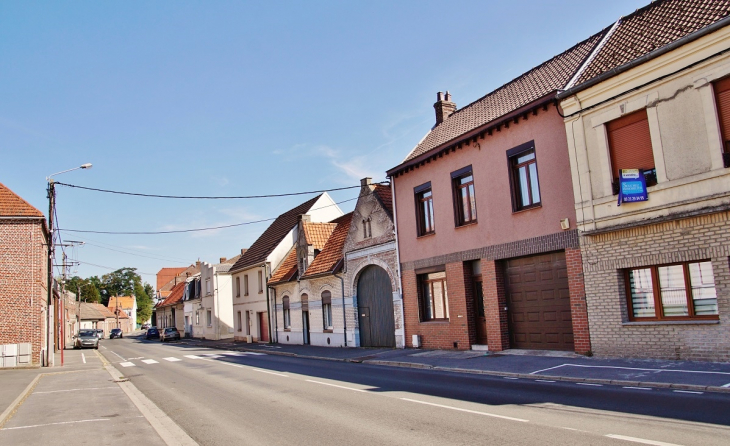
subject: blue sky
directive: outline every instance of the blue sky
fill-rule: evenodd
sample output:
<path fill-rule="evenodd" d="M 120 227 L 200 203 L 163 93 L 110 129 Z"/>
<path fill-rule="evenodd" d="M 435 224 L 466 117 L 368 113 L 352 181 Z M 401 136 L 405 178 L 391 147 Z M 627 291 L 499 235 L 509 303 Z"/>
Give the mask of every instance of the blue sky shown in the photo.
<path fill-rule="evenodd" d="M 207 1 L 103 2 L 1 2 L 0 11 L 0 181 L 47 214 L 46 175 L 90 162 L 95 167 L 59 175 L 56 181 L 97 188 L 155 194 L 229 196 L 285 193 L 357 185 L 365 175 L 384 181 L 386 170 L 398 164 L 435 123 L 433 105 L 437 91 L 449 90 L 460 108 L 644 5 L 648 0 L 619 0 L 608 2 L 374 1 L 242 2 Z M 57 210 L 60 228 L 111 231 L 158 231 L 225 225 L 276 216 L 309 197 L 215 201 L 133 198 L 58 187 Z M 198 259 L 214 263 L 249 246 L 266 227 L 266 223 L 200 233 L 145 236 L 60 233 L 64 238 L 88 243 L 67 253 L 81 262 L 71 273 L 86 277 L 123 267 L 136 267 L 146 281 L 154 284 L 154 274 L 163 266 L 184 266 Z M 357 190 L 331 193 L 337 202 L 356 197 Z M 340 205 L 345 212 L 352 210 L 354 200 Z"/>

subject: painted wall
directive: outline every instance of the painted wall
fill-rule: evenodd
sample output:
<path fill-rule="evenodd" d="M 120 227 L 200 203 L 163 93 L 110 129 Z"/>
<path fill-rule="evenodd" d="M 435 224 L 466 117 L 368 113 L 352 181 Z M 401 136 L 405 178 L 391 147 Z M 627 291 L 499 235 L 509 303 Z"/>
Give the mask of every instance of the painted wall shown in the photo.
<path fill-rule="evenodd" d="M 540 110 L 536 116 L 530 115 L 526 121 L 522 119 L 476 143 L 472 143 L 394 179 L 398 224 L 398 241 L 402 263 L 492 245 L 552 234 L 561 231 L 560 219 L 570 217 L 570 228 L 575 229 L 575 216 L 570 168 L 564 123 L 554 107 L 550 106 L 547 111 Z M 507 151 L 519 145 L 534 140 L 542 205 L 543 206 L 513 213 Z M 472 164 L 474 178 L 478 223 L 455 228 L 451 177 L 450 173 Z M 435 227 L 435 234 L 417 237 L 414 187 L 430 181 L 432 186 Z"/>

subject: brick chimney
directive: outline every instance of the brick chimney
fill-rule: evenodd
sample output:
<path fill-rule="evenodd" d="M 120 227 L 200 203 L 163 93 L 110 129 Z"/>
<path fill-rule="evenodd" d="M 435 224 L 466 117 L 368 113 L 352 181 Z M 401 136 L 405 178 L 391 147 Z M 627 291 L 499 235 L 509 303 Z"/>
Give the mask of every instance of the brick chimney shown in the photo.
<path fill-rule="evenodd" d="M 366 178 L 361 179 L 361 187 L 365 187 L 371 185 L 372 183 L 372 178 L 368 177 L 364 177 Z"/>
<path fill-rule="evenodd" d="M 228 259 L 225 257 L 220 257 L 219 259 L 219 263 L 223 263 Z"/>
<path fill-rule="evenodd" d="M 451 95 L 447 90 L 446 93 L 440 92 L 437 93 L 437 101 L 434 105 L 435 110 L 436 114 L 436 126 L 446 120 L 449 116 L 455 112 L 457 108 L 455 103 L 451 101 Z"/>
<path fill-rule="evenodd" d="M 299 220 L 303 222 L 307 222 L 307 223 L 311 222 L 311 216 L 307 214 L 302 214 L 299 216 Z"/>

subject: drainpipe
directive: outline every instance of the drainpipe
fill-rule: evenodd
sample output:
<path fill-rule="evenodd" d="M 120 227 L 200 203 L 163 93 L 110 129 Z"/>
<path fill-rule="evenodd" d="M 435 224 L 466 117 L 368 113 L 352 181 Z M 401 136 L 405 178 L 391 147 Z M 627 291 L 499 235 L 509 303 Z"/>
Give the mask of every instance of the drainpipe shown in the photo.
<path fill-rule="evenodd" d="M 278 316 L 276 306 L 276 289 L 267 285 L 267 290 L 271 289 L 273 293 L 273 306 L 274 328 L 273 332 L 276 339 L 276 343 L 278 343 Z"/>
<path fill-rule="evenodd" d="M 344 281 L 343 277 L 336 274 L 332 274 L 336 277 L 341 281 L 342 295 L 343 318 L 344 336 L 344 344 L 346 348 L 348 346 L 347 341 L 347 332 L 346 315 L 345 296 Z"/>
<path fill-rule="evenodd" d="M 269 344 L 273 344 L 272 327 L 270 315 L 271 315 L 271 311 L 269 291 L 269 287 L 267 285 L 266 288 L 267 313 L 269 316 L 268 326 L 269 336 Z M 267 262 L 260 266 L 264 268 L 264 279 L 267 284 L 270 277 L 270 270 L 269 272 L 270 267 L 268 262 Z"/>
<path fill-rule="evenodd" d="M 397 265 L 396 264 L 399 290 L 398 291 L 401 298 L 401 305 L 403 306 L 403 288 L 401 270 L 400 253 L 399 248 L 397 228 L 398 228 L 397 219 L 397 211 L 396 198 L 394 184 L 395 179 L 390 177 L 391 187 L 391 193 L 393 201 L 394 236 L 395 236 L 396 249 Z M 403 348 L 405 348 L 407 343 L 405 328 L 405 309 L 402 308 L 401 314 L 403 318 L 402 324 L 404 337 L 403 342 Z"/>

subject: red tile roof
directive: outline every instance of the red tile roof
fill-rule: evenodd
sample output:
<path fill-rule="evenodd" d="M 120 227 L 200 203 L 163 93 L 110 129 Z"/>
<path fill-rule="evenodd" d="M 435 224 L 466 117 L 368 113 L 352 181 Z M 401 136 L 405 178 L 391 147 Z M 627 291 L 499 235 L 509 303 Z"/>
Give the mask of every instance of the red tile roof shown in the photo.
<path fill-rule="evenodd" d="M 125 310 L 132 310 L 134 306 L 135 300 L 135 296 L 115 296 L 111 297 L 106 307 L 112 310 L 112 311 L 117 308 L 117 300 L 119 303 L 119 308 Z"/>
<path fill-rule="evenodd" d="M 319 195 L 280 215 L 264 232 L 238 260 L 229 271 L 233 272 L 263 263 L 269 255 L 281 241 L 298 223 L 298 219 L 299 215 L 306 214 L 322 195 Z"/>
<path fill-rule="evenodd" d="M 653 2 L 629 15 L 620 19 L 619 24 L 587 65 L 577 80 L 578 85 L 614 68 L 618 67 L 714 23 L 730 14 L 730 0 L 665 0 Z"/>
<path fill-rule="evenodd" d="M 500 87 L 474 102 L 456 111 L 430 131 L 405 159 L 404 163 L 446 143 L 461 135 L 495 120 L 537 100 L 554 93 L 568 83 L 596 46 L 607 30 L 603 30 Z"/>
<path fill-rule="evenodd" d="M 296 278 L 298 269 L 297 260 L 296 246 L 293 246 L 285 258 L 277 268 L 268 281 L 269 286 L 270 285 L 287 282 L 295 278 Z"/>
<path fill-rule="evenodd" d="M 158 308 L 162 307 L 169 306 L 179 303 L 183 297 L 186 284 L 185 280 L 175 285 L 172 289 L 170 293 L 167 298 L 156 306 Z"/>
<path fill-rule="evenodd" d="M 392 191 L 390 185 L 378 184 L 375 186 L 374 193 L 390 216 L 393 217 L 393 212 Z"/>
<path fill-rule="evenodd" d="M 106 318 L 116 318 L 115 314 L 102 304 L 98 303 L 91 303 L 92 306 L 102 315 Z"/>
<path fill-rule="evenodd" d="M 337 225 L 333 223 L 303 222 L 302 225 L 304 232 L 306 241 L 308 245 L 312 245 L 314 249 L 320 250 L 322 249 Z"/>
<path fill-rule="evenodd" d="M 157 290 L 159 290 L 176 276 L 183 272 L 188 268 L 184 267 L 176 267 L 174 268 L 168 267 L 161 269 L 157 274 Z"/>
<path fill-rule="evenodd" d="M 43 213 L 31 205 L 3 184 L 0 182 L 0 216 L 7 217 L 44 217 Z"/>
<path fill-rule="evenodd" d="M 343 253 L 344 244 L 349 231 L 353 213 L 351 212 L 332 221 L 337 225 L 321 252 L 315 258 L 309 266 L 302 278 L 308 278 L 312 276 L 324 273 L 334 273 L 337 266 L 341 264 Z"/>

